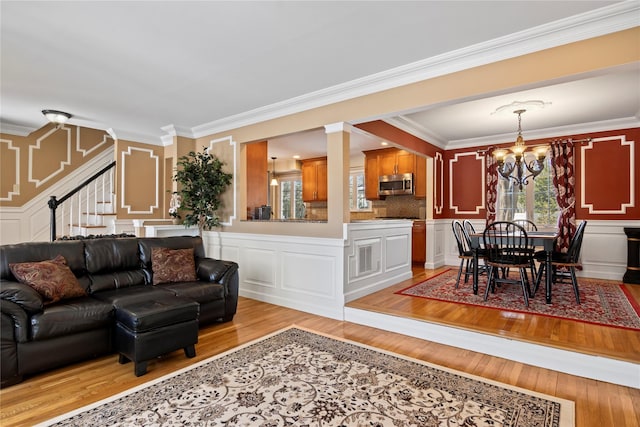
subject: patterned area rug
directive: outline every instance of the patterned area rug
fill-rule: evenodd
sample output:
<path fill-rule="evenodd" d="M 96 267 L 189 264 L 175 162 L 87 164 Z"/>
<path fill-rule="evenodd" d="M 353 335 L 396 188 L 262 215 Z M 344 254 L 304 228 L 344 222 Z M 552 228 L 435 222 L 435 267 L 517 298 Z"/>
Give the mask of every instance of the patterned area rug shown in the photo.
<path fill-rule="evenodd" d="M 621 284 L 593 279 L 578 278 L 581 304 L 576 303 L 572 285 L 568 283 L 554 284 L 552 291 L 552 304 L 545 304 L 543 284 L 534 297 L 529 299 L 529 307 L 525 307 L 521 287 L 517 285 L 502 285 L 484 301 L 484 294 L 486 287 L 486 276 L 480 276 L 478 295 L 473 295 L 471 277 L 466 284 L 462 275 L 458 289 L 454 288 L 458 270 L 450 269 L 421 283 L 397 292 L 398 294 L 496 309 L 576 320 L 589 323 L 631 329 L 640 330 L 640 308 L 633 298 L 629 295 Z"/>
<path fill-rule="evenodd" d="M 144 425 L 181 426 L 185 425 L 273 427 L 280 426 L 448 426 L 508 426 L 515 427 L 544 426 L 574 426 L 574 403 L 569 401 L 486 380 L 395 354 L 292 327 L 271 335 L 103 401 L 50 421 L 43 425 L 68 426 Z"/>

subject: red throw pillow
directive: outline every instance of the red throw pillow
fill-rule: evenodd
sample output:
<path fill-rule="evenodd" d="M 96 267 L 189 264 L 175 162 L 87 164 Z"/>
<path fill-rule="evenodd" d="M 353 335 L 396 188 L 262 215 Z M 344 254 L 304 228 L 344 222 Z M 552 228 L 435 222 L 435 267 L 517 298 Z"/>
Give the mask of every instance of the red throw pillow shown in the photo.
<path fill-rule="evenodd" d="M 183 249 L 174 249 L 154 247 L 152 250 L 152 262 L 153 282 L 154 286 L 161 283 L 176 282 L 197 281 L 194 254 L 193 248 Z"/>
<path fill-rule="evenodd" d="M 10 269 L 18 281 L 31 287 L 37 291 L 44 299 L 44 304 L 51 304 L 64 299 L 85 296 L 87 295 L 86 290 L 82 288 L 79 282 L 67 265 L 66 260 L 62 255 L 58 255 L 53 260 L 49 260 L 37 262 L 13 263 L 9 264 Z"/>

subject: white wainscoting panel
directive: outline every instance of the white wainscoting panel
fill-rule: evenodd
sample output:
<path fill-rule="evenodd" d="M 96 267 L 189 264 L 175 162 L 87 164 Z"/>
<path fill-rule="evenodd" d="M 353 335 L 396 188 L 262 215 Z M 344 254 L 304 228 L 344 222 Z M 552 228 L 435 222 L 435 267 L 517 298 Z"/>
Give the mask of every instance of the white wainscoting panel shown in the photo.
<path fill-rule="evenodd" d="M 344 298 L 343 293 L 343 264 L 344 243 L 342 239 L 221 232 L 205 232 L 206 254 L 211 257 L 233 261 L 239 263 L 240 295 L 246 297 L 340 320 L 343 319 Z"/>
<path fill-rule="evenodd" d="M 411 246 L 412 240 L 410 234 L 400 234 L 398 235 L 393 235 L 387 236 L 385 248 L 386 249 L 385 256 L 386 259 L 385 270 L 390 271 L 397 269 L 404 268 L 411 265 Z"/>
<path fill-rule="evenodd" d="M 640 221 L 616 221 L 588 220 L 585 230 L 581 252 L 581 262 L 584 269 L 576 271 L 577 276 L 621 281 L 627 266 L 627 239 L 623 227 L 640 227 Z M 451 230 L 451 219 L 436 221 L 447 225 L 447 232 L 444 233 L 446 250 L 445 265 L 458 266 L 459 262 L 455 238 Z M 484 229 L 484 220 L 472 221 L 478 233 Z"/>
<path fill-rule="evenodd" d="M 347 269 L 344 286 L 344 300 L 348 302 L 395 284 L 412 277 L 411 264 L 411 243 L 412 221 L 408 220 L 382 220 L 378 221 L 368 221 L 344 224 L 345 245 L 344 258 L 344 264 Z"/>
<path fill-rule="evenodd" d="M 264 248 L 246 247 L 241 250 L 239 264 L 243 266 L 243 282 L 249 285 L 252 285 L 253 289 L 260 289 L 261 287 L 276 288 L 276 261 L 277 253 L 275 248 Z"/>

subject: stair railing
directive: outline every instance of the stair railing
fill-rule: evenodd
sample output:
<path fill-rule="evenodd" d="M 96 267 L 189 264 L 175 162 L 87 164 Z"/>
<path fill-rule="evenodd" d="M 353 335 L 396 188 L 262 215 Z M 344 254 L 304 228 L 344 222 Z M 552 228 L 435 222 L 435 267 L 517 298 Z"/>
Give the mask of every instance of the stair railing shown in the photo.
<path fill-rule="evenodd" d="M 89 220 L 90 207 L 91 205 L 88 190 L 90 183 L 94 184 L 93 192 L 94 194 L 93 202 L 94 208 L 93 212 L 98 213 L 98 201 L 97 194 L 101 191 L 103 202 L 106 200 L 105 187 L 113 185 L 113 177 L 111 172 L 108 181 L 105 175 L 115 167 L 117 161 L 114 161 L 84 181 L 59 199 L 54 196 L 50 196 L 48 203 L 50 210 L 50 240 L 55 241 L 57 236 L 56 227 L 56 211 L 58 207 L 82 190 L 86 190 L 87 195 L 85 203 L 87 219 L 87 225 Z M 82 201 L 78 200 L 77 206 L 78 224 L 80 227 L 82 216 Z M 73 227 L 73 216 L 74 207 L 72 203 L 69 209 L 69 232 Z M 65 214 L 65 206 L 62 206 L 62 212 L 61 216 L 64 220 Z M 98 186 L 100 177 L 102 177 L 101 190 Z M 109 196 L 110 198 L 112 193 L 110 189 Z"/>

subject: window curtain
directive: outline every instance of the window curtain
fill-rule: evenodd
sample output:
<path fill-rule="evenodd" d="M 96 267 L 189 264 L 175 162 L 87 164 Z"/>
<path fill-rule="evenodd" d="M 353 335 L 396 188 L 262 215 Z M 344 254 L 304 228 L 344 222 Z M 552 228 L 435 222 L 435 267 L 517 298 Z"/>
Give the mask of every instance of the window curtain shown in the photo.
<path fill-rule="evenodd" d="M 574 144 L 572 140 L 566 141 L 555 141 L 551 143 L 551 162 L 552 166 L 553 182 L 556 192 L 556 199 L 561 212 L 558 219 L 558 237 L 556 240 L 556 250 L 562 252 L 567 252 L 572 237 L 576 230 L 575 189 L 575 167 Z"/>
<path fill-rule="evenodd" d="M 491 147 L 485 152 L 486 174 L 486 181 L 487 185 L 486 194 L 486 207 L 487 211 L 486 218 L 486 225 L 496 221 L 497 186 L 499 176 L 498 178 L 497 162 L 493 155 L 495 147 Z"/>

